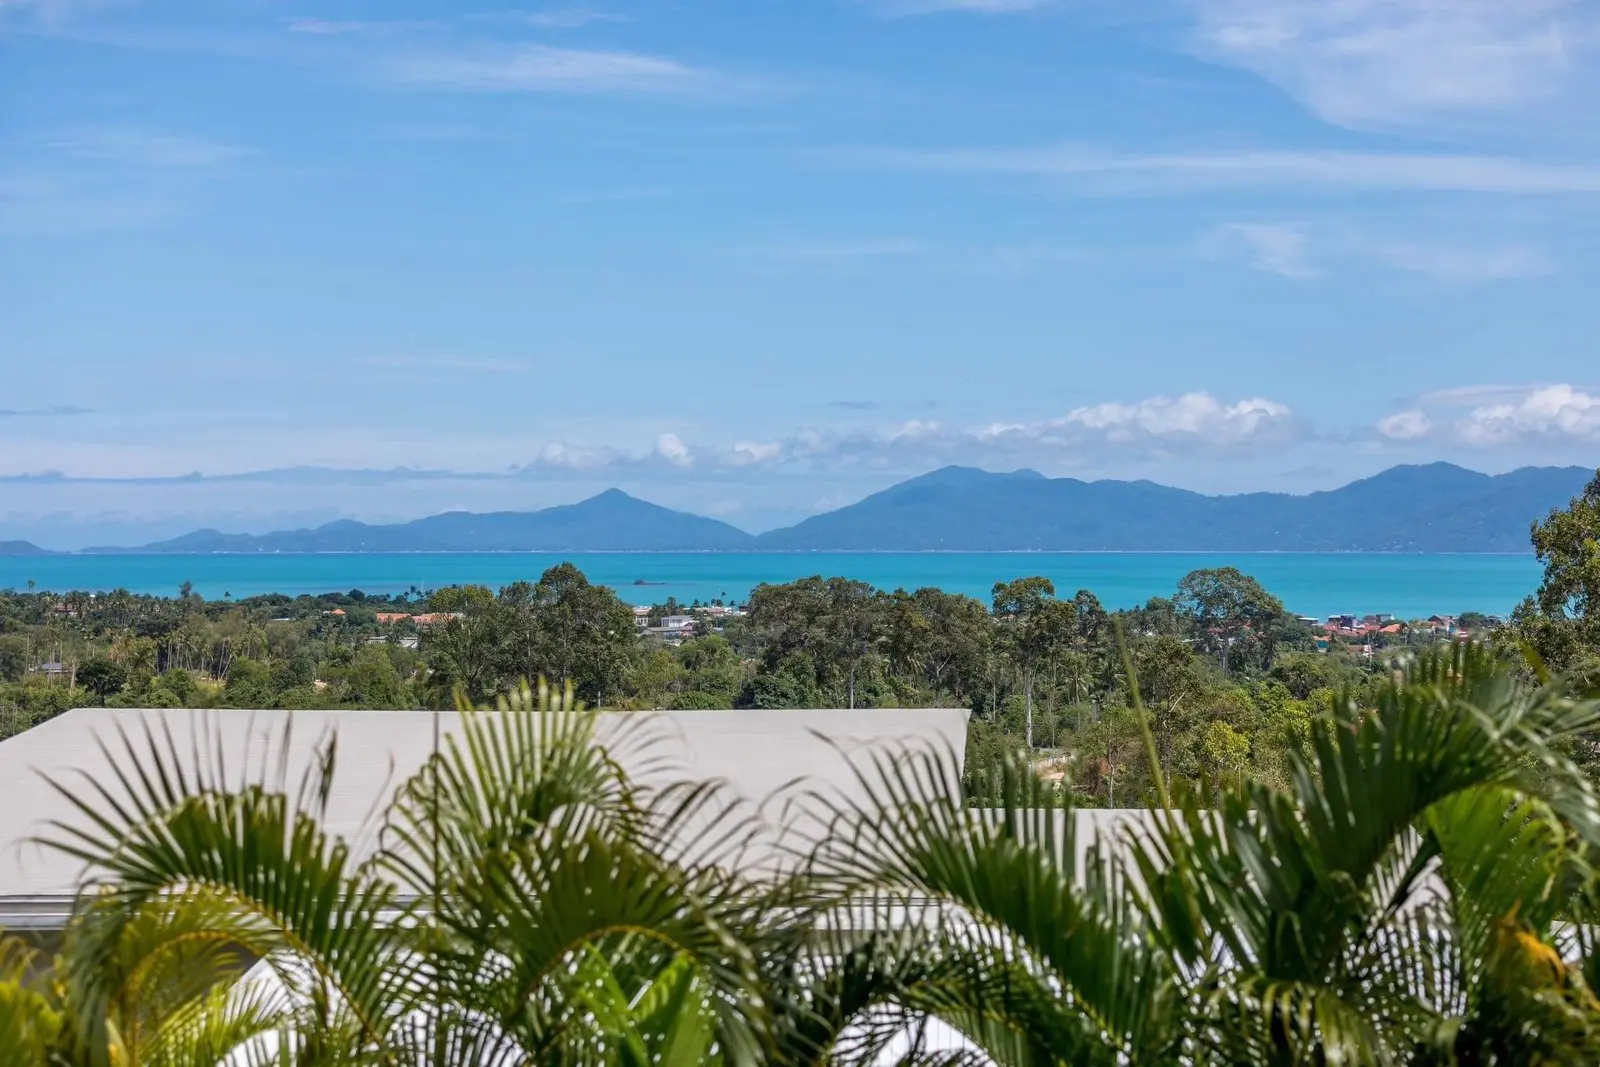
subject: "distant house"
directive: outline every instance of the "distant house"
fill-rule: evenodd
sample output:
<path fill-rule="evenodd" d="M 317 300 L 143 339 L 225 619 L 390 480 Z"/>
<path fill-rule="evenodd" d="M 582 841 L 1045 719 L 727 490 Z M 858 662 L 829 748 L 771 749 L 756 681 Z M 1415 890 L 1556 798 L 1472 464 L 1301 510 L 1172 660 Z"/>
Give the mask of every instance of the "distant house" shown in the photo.
<path fill-rule="evenodd" d="M 636 630 L 642 632 L 649 626 L 649 622 L 650 608 L 642 606 L 636 606 L 632 609 Z"/>
<path fill-rule="evenodd" d="M 48 679 L 53 680 L 66 676 L 68 672 L 66 667 L 59 662 L 44 663 L 33 669 L 34 672 L 43 676 Z"/>
<path fill-rule="evenodd" d="M 381 625 L 387 625 L 394 624 L 406 621 L 412 617 L 407 613 L 400 613 L 380 612 L 375 615 L 376 622 Z"/>
<path fill-rule="evenodd" d="M 337 608 L 323 612 L 325 616 L 344 617 L 347 613 L 341 608 Z"/>
<path fill-rule="evenodd" d="M 646 632 L 674 644 L 694 636 L 696 632 L 696 622 L 692 615 L 669 615 L 662 618 L 659 625 L 646 628 Z"/>
<path fill-rule="evenodd" d="M 412 622 L 420 628 L 426 628 L 446 623 L 454 619 L 465 618 L 464 612 L 434 612 L 411 616 Z"/>

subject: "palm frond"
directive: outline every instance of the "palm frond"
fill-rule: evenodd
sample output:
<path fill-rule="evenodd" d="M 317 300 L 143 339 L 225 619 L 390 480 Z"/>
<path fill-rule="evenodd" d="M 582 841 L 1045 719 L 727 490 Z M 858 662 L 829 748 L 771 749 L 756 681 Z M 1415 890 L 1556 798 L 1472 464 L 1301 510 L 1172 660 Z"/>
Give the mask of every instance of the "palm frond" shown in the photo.
<path fill-rule="evenodd" d="M 179 911 L 187 922 L 202 914 L 210 921 L 213 944 L 230 938 L 271 963 L 285 957 L 295 962 L 281 973 L 319 1003 L 326 1018 L 343 1013 L 358 1019 L 364 1042 L 380 1046 L 414 986 L 405 959 L 394 955 L 395 932 L 385 919 L 397 910 L 394 886 L 357 869 L 346 843 L 329 837 L 317 823 L 334 763 L 331 747 L 314 763 L 297 796 L 280 776 L 275 783 L 265 759 L 257 778 L 233 789 L 221 750 L 208 759 L 199 730 L 187 757 L 163 718 L 159 732 L 146 721 L 142 741 L 119 729 L 119 746 L 106 749 L 112 780 L 53 784 L 81 818 L 54 823 L 43 843 L 84 861 L 88 869 L 79 904 L 87 945 L 116 945 L 176 897 L 201 910 Z"/>

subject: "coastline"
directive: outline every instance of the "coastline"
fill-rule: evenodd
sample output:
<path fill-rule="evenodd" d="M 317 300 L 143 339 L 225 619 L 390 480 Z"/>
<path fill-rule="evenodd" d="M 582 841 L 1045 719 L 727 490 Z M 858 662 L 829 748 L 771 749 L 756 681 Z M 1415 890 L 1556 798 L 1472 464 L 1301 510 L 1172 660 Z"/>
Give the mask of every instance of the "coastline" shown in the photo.
<path fill-rule="evenodd" d="M 935 587 L 988 600 L 994 583 L 1032 574 L 1047 576 L 1064 596 L 1086 588 L 1109 607 L 1130 607 L 1154 597 L 1170 597 L 1181 575 L 1204 567 L 1233 566 L 1256 578 L 1294 613 L 1322 617 L 1360 607 L 1410 617 L 1477 611 L 1504 616 L 1539 583 L 1540 567 L 1532 553 L 1174 552 L 1087 551 L 1079 552 L 762 552 L 217 553 L 98 553 L 0 557 L 0 588 L 24 589 L 31 579 L 39 590 L 107 592 L 121 587 L 138 594 L 171 595 L 186 581 L 209 600 L 275 594 L 292 596 L 351 590 L 383 594 L 472 583 L 498 588 L 518 580 L 534 580 L 548 567 L 570 559 L 596 583 L 613 587 L 626 602 L 640 604 L 744 599 L 755 586 L 815 575 L 848 577 L 885 589 Z"/>

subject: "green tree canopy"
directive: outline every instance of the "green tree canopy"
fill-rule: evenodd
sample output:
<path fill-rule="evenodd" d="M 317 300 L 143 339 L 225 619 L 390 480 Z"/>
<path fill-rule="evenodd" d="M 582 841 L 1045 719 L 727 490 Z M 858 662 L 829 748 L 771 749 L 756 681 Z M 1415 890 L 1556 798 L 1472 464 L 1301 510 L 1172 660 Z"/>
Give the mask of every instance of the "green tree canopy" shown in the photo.
<path fill-rule="evenodd" d="M 1532 527 L 1532 542 L 1536 555 L 1545 568 L 1539 589 L 1518 606 L 1513 617 L 1513 635 L 1529 644 L 1551 669 L 1579 676 L 1587 687 L 1600 686 L 1600 470 L 1579 497 L 1573 499 L 1567 508 L 1555 510 Z"/>
<path fill-rule="evenodd" d="M 1227 673 L 1243 668 L 1264 669 L 1269 665 L 1277 642 L 1277 629 L 1285 612 L 1282 603 L 1255 580 L 1233 567 L 1194 570 L 1180 580 L 1173 608 L 1200 650 L 1216 657 Z"/>
<path fill-rule="evenodd" d="M 95 657 L 86 661 L 77 668 L 77 681 L 80 686 L 97 696 L 102 706 L 110 696 L 120 693 L 128 681 L 128 670 L 122 665 L 104 657 Z"/>

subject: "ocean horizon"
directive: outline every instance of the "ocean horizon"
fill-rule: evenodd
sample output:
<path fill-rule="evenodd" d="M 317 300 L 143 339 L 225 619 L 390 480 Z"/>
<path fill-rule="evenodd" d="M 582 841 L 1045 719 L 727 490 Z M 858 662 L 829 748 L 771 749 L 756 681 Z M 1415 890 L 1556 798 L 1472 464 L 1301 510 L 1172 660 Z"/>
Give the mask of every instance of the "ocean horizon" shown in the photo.
<path fill-rule="evenodd" d="M 518 580 L 535 580 L 546 568 L 568 560 L 630 604 L 745 599 L 755 586 L 819 574 L 857 579 L 882 589 L 935 587 L 988 600 L 993 583 L 1027 575 L 1047 576 L 1063 597 L 1087 588 L 1110 609 L 1133 607 L 1155 596 L 1170 596 L 1182 575 L 1199 568 L 1233 566 L 1256 578 L 1294 613 L 1319 617 L 1341 612 L 1385 612 L 1405 618 L 1473 611 L 1505 615 L 1537 586 L 1542 570 L 1533 554 L 1453 554 L 1242 552 L 767 552 L 733 552 L 433 553 L 109 554 L 0 557 L 0 589 L 105 592 L 120 587 L 139 594 L 174 595 L 185 581 L 208 600 L 278 593 L 292 595 L 355 591 L 387 594 L 473 583 L 497 588 Z"/>

